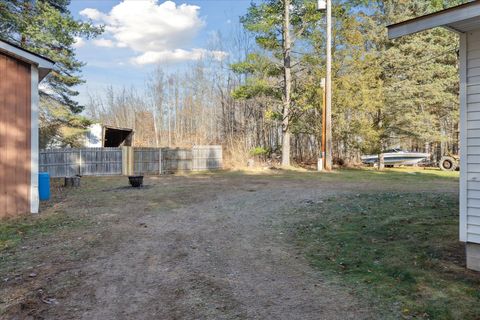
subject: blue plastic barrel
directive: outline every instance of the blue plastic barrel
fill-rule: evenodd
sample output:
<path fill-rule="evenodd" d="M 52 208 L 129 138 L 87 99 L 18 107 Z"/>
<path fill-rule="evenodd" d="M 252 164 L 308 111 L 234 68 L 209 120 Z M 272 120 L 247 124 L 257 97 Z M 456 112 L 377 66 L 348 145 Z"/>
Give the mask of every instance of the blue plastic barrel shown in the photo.
<path fill-rule="evenodd" d="M 50 199 L 50 176 L 48 172 L 39 172 L 39 197 L 41 201 L 46 201 Z"/>

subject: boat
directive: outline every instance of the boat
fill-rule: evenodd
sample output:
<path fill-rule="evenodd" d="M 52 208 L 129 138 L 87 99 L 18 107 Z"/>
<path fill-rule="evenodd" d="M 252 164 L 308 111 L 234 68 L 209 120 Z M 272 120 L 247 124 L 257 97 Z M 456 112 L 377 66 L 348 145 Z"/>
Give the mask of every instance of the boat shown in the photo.
<path fill-rule="evenodd" d="M 426 153 L 410 152 L 399 149 L 392 149 L 384 152 L 384 163 L 386 166 L 417 165 L 417 164 L 430 158 L 430 154 Z M 364 164 L 373 165 L 378 163 L 378 155 L 365 155 L 360 158 Z"/>

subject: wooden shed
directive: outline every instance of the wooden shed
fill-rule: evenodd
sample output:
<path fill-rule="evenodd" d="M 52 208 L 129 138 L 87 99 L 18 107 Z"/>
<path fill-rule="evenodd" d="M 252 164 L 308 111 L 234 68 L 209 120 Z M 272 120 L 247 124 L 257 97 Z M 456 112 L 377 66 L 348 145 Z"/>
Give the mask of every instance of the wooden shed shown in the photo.
<path fill-rule="evenodd" d="M 93 148 L 104 147 L 112 147 L 133 146 L 134 134 L 133 129 L 129 128 L 124 128 L 106 125 L 102 125 L 97 123 L 89 127 L 85 137 L 85 147 Z"/>
<path fill-rule="evenodd" d="M 460 240 L 466 243 L 467 267 L 476 270 L 480 271 L 480 1 L 474 1 L 465 4 L 389 26 L 389 38 L 393 39 L 437 27 L 444 27 L 459 35 L 460 43 L 459 51 L 460 103 L 460 222 L 459 230 Z"/>
<path fill-rule="evenodd" d="M 0 218 L 31 212 L 37 214 L 39 206 L 38 185 L 38 151 L 39 139 L 38 116 L 38 105 L 39 101 L 38 84 L 50 71 L 53 67 L 54 63 L 50 60 L 23 49 L 13 44 L 0 40 Z"/>

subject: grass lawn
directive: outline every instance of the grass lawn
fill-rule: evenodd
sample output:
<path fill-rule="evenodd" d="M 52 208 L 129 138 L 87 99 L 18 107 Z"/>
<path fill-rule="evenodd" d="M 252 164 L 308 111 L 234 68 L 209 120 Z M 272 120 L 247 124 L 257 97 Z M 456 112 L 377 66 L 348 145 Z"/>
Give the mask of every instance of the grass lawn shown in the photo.
<path fill-rule="evenodd" d="M 379 313 L 377 318 L 462 319 L 480 319 L 480 274 L 465 269 L 464 247 L 458 240 L 458 173 L 408 168 L 404 169 L 390 169 L 380 172 L 373 170 L 340 170 L 329 174 L 296 169 L 284 170 L 231 171 L 176 176 L 148 177 L 147 187 L 141 190 L 129 189 L 125 177 L 84 177 L 80 189 L 65 189 L 53 183 L 53 200 L 42 204 L 42 214 L 34 216 L 28 215 L 13 219 L 0 220 L 0 279 L 10 279 L 0 285 L 0 319 L 5 306 L 24 305 L 31 298 L 45 308 L 45 303 L 36 301 L 37 287 L 65 300 L 81 281 L 73 282 L 84 264 L 103 252 L 108 252 L 122 246 L 125 233 L 136 232 L 137 237 L 143 234 L 138 224 L 144 219 L 163 220 L 177 213 L 176 209 L 222 199 L 224 190 L 228 190 L 228 197 L 238 196 L 238 203 L 243 203 L 246 192 L 271 200 L 268 195 L 269 190 L 279 188 L 289 194 L 316 191 L 322 201 L 290 202 L 285 221 L 281 213 L 277 219 L 286 241 L 291 234 L 314 268 L 318 268 L 324 279 L 350 288 L 357 293 L 360 300 L 367 299 Z M 33 271 L 38 275 L 32 278 L 28 275 Z M 286 224 L 290 232 L 283 233 Z"/>
<path fill-rule="evenodd" d="M 458 191 L 458 184 L 459 172 L 445 172 L 438 169 L 408 168 L 396 168 L 379 171 L 373 168 L 353 169 L 344 169 L 331 172 L 317 172 L 294 168 L 291 170 L 256 170 L 250 171 L 244 170 L 228 171 L 221 173 L 221 177 L 231 178 L 235 179 L 240 177 L 251 176 L 263 177 L 272 180 L 281 180 L 304 181 L 308 182 L 317 181 L 321 183 L 331 183 L 332 189 L 344 188 L 345 190 L 352 191 L 360 187 L 365 189 L 371 190 L 380 188 L 394 191 L 423 190 L 425 189 L 437 191 L 452 190 L 452 184 Z M 215 176 L 219 173 L 211 173 Z"/>
<path fill-rule="evenodd" d="M 83 220 L 79 219 L 60 213 L 54 213 L 39 217 L 24 217 L 12 219 L 5 219 L 0 224 L 0 252 L 13 248 L 20 244 L 22 240 L 29 238 L 33 238 L 57 232 L 62 229 L 74 228 L 83 226 L 87 223 Z"/>
<path fill-rule="evenodd" d="M 340 283 L 350 286 L 359 294 L 369 297 L 387 317 L 395 317 L 434 319 L 478 319 L 480 312 L 480 274 L 465 269 L 464 260 L 464 246 L 458 240 L 458 193 L 437 191 L 427 192 L 413 192 L 417 183 L 397 171 L 386 172 L 390 179 L 404 181 L 411 188 L 398 192 L 387 191 L 379 192 L 363 192 L 329 197 L 325 200 L 300 209 L 295 213 L 306 217 L 293 227 L 293 234 L 312 265 Z M 430 179 L 457 179 L 453 174 L 432 171 Z M 360 177 L 367 173 L 359 172 Z"/>

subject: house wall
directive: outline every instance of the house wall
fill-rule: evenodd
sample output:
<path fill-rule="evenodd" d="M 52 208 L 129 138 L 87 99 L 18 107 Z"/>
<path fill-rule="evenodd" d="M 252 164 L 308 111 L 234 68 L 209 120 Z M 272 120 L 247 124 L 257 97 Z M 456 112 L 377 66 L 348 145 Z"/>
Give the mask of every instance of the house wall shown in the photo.
<path fill-rule="evenodd" d="M 102 142 L 103 128 L 101 124 L 96 123 L 91 125 L 90 125 L 85 135 L 85 147 L 92 148 L 98 148 L 102 147 Z"/>
<path fill-rule="evenodd" d="M 31 107 L 31 69 L 30 65 L 4 54 L 0 52 L 0 217 L 12 216 L 31 211 L 30 201 L 31 187 Z"/>

